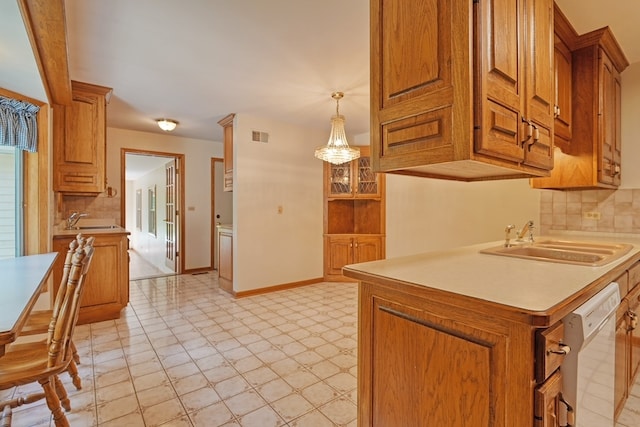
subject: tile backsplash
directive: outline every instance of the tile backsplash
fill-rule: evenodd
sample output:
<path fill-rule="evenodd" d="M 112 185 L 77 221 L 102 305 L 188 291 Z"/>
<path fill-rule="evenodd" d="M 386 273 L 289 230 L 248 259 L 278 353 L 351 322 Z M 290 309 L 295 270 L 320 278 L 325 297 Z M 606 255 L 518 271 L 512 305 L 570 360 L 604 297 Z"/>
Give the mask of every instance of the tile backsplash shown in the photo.
<path fill-rule="evenodd" d="M 640 189 L 630 189 L 608 190 L 600 190 L 560 191 L 547 190 L 541 191 L 540 205 L 541 225 L 541 234 L 546 234 L 553 230 L 585 231 L 592 232 L 627 233 L 640 233 Z"/>
<path fill-rule="evenodd" d="M 75 196 L 67 195 L 63 196 L 62 203 L 59 211 L 56 212 L 55 225 L 63 222 L 71 213 L 75 211 L 83 213 L 88 213 L 90 218 L 94 219 L 99 218 L 114 218 L 116 224 L 122 224 L 121 219 L 121 199 L 119 195 L 115 197 L 110 197 L 105 194 L 101 194 L 97 196 Z"/>

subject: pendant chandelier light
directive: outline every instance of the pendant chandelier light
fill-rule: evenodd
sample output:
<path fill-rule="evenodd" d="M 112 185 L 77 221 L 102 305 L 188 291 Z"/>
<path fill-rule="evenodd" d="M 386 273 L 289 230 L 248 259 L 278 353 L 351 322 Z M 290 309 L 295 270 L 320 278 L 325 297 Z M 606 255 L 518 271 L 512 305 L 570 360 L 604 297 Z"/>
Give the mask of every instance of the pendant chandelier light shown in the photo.
<path fill-rule="evenodd" d="M 349 147 L 346 136 L 344 125 L 345 120 L 343 116 L 339 114 L 339 101 L 345 95 L 341 92 L 335 92 L 331 95 L 336 101 L 336 114 L 331 119 L 331 131 L 327 145 L 317 148 L 315 152 L 315 157 L 333 164 L 341 164 L 351 161 L 360 157 L 360 153 L 359 149 Z"/>

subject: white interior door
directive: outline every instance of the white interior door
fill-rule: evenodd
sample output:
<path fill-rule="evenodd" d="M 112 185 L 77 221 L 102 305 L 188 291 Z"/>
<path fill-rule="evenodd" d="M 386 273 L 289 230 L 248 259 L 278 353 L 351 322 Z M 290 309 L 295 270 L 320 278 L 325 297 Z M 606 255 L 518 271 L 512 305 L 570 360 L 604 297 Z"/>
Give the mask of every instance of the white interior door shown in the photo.
<path fill-rule="evenodd" d="M 177 271 L 177 257 L 178 253 L 177 236 L 177 191 L 177 171 L 175 158 L 165 165 L 165 193 L 166 197 L 165 210 L 166 208 L 165 223 L 166 230 L 165 237 L 165 266 L 169 268 L 173 271 Z"/>

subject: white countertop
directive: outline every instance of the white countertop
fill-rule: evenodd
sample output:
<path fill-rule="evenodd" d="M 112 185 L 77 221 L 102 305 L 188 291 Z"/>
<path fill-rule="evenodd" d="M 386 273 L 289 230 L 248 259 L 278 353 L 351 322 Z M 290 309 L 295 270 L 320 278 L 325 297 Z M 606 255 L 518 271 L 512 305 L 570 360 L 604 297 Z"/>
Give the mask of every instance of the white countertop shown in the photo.
<path fill-rule="evenodd" d="M 583 236 L 579 237 L 571 236 L 571 240 L 606 241 L 633 244 L 633 249 L 621 258 L 601 267 L 593 267 L 522 259 L 478 253 L 483 249 L 501 245 L 505 241 L 497 241 L 443 251 L 433 252 L 345 266 L 345 275 L 350 276 L 349 271 L 378 276 L 467 296 L 529 311 L 545 311 L 580 291 L 586 286 L 603 276 L 612 269 L 640 252 L 640 240 L 608 235 L 603 237 Z M 540 237 L 536 240 L 541 240 L 546 237 Z"/>
<path fill-rule="evenodd" d="M 0 273 L 2 271 L 3 295 L 0 299 L 0 329 L 2 345 L 9 342 L 13 341 L 18 330 L 16 324 L 25 313 L 29 313 L 39 295 L 39 291 L 42 287 L 50 272 L 58 252 L 49 253 L 4 259 L 0 260 Z"/>

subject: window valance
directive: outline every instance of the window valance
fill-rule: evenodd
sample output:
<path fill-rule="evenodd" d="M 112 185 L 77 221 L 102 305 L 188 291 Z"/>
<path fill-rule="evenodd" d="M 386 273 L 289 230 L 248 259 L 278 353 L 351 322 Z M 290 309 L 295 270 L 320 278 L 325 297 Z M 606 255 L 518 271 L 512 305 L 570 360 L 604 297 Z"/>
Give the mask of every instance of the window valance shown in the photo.
<path fill-rule="evenodd" d="M 31 152 L 37 152 L 37 114 L 40 107 L 30 103 L 0 96 L 0 145 L 16 147 Z"/>

